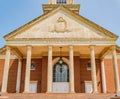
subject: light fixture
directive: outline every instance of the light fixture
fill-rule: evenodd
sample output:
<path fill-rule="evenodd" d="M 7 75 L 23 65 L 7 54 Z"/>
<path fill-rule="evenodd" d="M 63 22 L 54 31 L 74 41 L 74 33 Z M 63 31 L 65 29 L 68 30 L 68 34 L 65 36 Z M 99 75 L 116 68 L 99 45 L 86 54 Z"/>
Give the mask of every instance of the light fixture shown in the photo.
<path fill-rule="evenodd" d="M 62 55 L 62 47 L 60 47 L 60 56 L 59 63 L 62 67 L 63 62 Z"/>
<path fill-rule="evenodd" d="M 60 73 L 64 72 L 63 71 L 63 65 L 62 52 L 62 47 L 60 47 L 60 58 L 58 62 L 60 66 Z"/>

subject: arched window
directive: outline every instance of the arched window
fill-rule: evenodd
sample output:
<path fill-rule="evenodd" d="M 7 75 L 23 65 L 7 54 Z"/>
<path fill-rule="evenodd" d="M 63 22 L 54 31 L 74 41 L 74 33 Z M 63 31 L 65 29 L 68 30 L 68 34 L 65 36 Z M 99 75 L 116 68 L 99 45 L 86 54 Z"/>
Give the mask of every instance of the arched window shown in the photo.
<path fill-rule="evenodd" d="M 67 64 L 63 62 L 61 65 L 58 61 L 58 63 L 54 65 L 53 72 L 53 82 L 69 82 L 69 70 Z"/>
<path fill-rule="evenodd" d="M 57 0 L 57 4 L 66 4 L 66 0 Z"/>

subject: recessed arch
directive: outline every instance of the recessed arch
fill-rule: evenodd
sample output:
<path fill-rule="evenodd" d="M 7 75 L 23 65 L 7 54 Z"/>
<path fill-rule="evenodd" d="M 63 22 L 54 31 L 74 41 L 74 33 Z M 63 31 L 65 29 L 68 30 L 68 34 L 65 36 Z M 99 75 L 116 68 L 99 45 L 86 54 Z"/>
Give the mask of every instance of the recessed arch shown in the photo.
<path fill-rule="evenodd" d="M 61 57 L 58 57 L 54 59 L 53 58 L 52 65 L 53 66 L 57 63 L 60 58 Z M 68 67 L 69 65 L 69 60 L 67 58 L 63 57 L 62 56 L 62 60 L 67 64 Z"/>

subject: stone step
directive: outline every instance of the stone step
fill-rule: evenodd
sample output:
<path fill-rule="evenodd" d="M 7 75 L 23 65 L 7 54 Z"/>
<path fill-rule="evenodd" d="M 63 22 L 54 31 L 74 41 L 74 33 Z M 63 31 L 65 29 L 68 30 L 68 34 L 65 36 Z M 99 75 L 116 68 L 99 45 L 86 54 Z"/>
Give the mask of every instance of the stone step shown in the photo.
<path fill-rule="evenodd" d="M 43 94 L 39 94 L 25 93 L 17 93 L 13 94 L 5 94 L 0 97 L 0 99 L 114 99 L 114 98 L 111 97 L 114 97 L 114 94 L 73 94 L 75 93 L 67 94 L 60 94 L 54 93 L 56 94 L 51 93 L 47 94 L 49 93 Z M 116 98 L 115 99 L 119 99 L 120 98 Z"/>

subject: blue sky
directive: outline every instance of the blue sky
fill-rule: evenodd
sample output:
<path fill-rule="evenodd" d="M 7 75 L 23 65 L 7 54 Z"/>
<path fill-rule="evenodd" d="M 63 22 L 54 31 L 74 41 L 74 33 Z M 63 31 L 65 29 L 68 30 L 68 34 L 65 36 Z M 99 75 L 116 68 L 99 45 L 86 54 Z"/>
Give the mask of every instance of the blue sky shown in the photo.
<path fill-rule="evenodd" d="M 0 47 L 1 47 L 5 45 L 5 41 L 3 38 L 3 36 L 11 32 L 21 26 L 32 20 L 37 17 L 43 14 L 42 9 L 42 4 L 47 4 L 48 0 L 0 0 Z M 75 0 L 75 3 L 81 4 L 80 13 L 83 16 L 96 23 L 101 26 L 118 35 L 119 37 L 120 35 L 120 0 Z M 117 42 L 118 45 L 120 45 L 120 37 Z"/>

